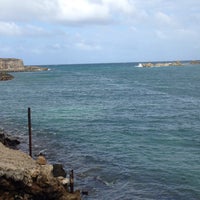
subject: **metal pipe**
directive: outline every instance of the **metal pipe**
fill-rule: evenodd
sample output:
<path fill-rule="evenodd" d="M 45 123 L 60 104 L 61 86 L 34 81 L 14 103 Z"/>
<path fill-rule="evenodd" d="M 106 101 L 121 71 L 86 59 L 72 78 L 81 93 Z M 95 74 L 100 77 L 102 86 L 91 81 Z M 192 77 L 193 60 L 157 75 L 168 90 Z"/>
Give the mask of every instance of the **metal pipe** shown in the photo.
<path fill-rule="evenodd" d="M 32 137 L 31 122 L 31 110 L 32 109 L 28 108 L 28 124 L 29 138 L 29 154 L 32 158 Z"/>

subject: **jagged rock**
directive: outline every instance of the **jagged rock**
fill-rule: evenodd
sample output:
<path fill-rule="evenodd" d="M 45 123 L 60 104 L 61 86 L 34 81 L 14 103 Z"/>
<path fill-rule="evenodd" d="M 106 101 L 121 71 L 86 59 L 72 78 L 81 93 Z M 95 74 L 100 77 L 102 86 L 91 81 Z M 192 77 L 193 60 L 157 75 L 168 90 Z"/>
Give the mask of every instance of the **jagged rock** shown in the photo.
<path fill-rule="evenodd" d="M 18 150 L 10 149 L 6 147 L 0 142 L 0 195 L 1 199 L 8 200 L 20 199 L 26 200 L 24 199 L 39 200 L 80 200 L 80 191 L 76 191 L 76 192 L 72 194 L 68 192 L 66 188 L 58 178 L 54 177 L 52 173 L 53 169 L 53 166 L 48 164 L 44 165 L 40 165 L 28 155 Z"/>
<path fill-rule="evenodd" d="M 11 80 L 15 77 L 11 75 L 4 72 L 0 72 L 0 81 L 4 81 Z"/>
<path fill-rule="evenodd" d="M 46 165 L 47 163 L 47 162 L 44 156 L 40 155 L 39 155 L 36 161 L 38 164 L 42 165 Z"/>
<path fill-rule="evenodd" d="M 7 135 L 4 130 L 0 130 L 0 142 L 6 146 L 13 149 L 16 149 L 17 147 L 20 143 L 20 141 L 18 139 Z"/>
<path fill-rule="evenodd" d="M 66 177 L 66 173 L 64 169 L 63 168 L 62 164 L 53 164 L 53 169 L 52 173 L 53 171 L 53 176 L 56 177 L 61 177 L 59 176 L 63 177 Z"/>
<path fill-rule="evenodd" d="M 152 67 L 154 65 L 151 63 L 142 63 L 142 66 L 145 67 Z"/>

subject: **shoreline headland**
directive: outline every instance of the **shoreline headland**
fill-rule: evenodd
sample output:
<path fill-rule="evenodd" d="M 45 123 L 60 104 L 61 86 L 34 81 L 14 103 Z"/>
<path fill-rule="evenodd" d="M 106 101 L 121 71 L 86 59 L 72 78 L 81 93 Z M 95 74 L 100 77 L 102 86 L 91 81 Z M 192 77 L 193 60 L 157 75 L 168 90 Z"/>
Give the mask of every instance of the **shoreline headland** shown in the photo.
<path fill-rule="evenodd" d="M 22 59 L 12 58 L 0 58 L 0 72 L 30 72 L 41 71 L 45 71 L 49 69 L 47 68 L 46 68 L 38 66 L 28 66 L 24 65 L 23 61 Z"/>
<path fill-rule="evenodd" d="M 70 183 L 70 179 L 66 178 L 66 174 L 63 173 L 63 169 L 60 164 L 53 164 L 55 165 L 48 164 L 43 156 L 39 155 L 36 160 L 35 160 L 25 153 L 20 150 L 13 149 L 9 148 L 14 146 L 12 142 L 8 144 L 10 140 L 3 130 L 0 130 L 1 137 L 0 138 L 0 194 L 1 198 L 6 200 L 17 199 L 41 199 L 64 200 L 80 200 L 81 198 L 80 191 L 71 192 L 69 189 Z M 14 142 L 14 145 L 18 145 L 18 141 L 14 139 L 10 139 Z"/>
<path fill-rule="evenodd" d="M 144 67 L 161 67 L 176 66 L 183 66 L 183 64 L 179 61 L 176 61 L 172 62 L 165 62 L 151 63 L 152 62 L 147 63 L 143 63 L 141 64 L 143 68 Z"/>
<path fill-rule="evenodd" d="M 47 68 L 46 68 L 38 66 L 25 66 L 22 59 L 10 58 L 0 58 L 0 81 L 5 81 L 14 79 L 14 76 L 10 74 L 7 73 L 10 72 L 33 72 L 42 71 L 46 71 L 49 69 Z"/>
<path fill-rule="evenodd" d="M 171 62 L 154 62 L 140 63 L 139 65 L 142 67 L 148 68 L 151 67 L 166 67 L 181 66 L 185 66 L 185 65 L 183 62 L 179 61 L 173 61 Z M 200 64 L 200 61 L 189 61 L 188 63 L 191 65 L 195 65 Z"/>

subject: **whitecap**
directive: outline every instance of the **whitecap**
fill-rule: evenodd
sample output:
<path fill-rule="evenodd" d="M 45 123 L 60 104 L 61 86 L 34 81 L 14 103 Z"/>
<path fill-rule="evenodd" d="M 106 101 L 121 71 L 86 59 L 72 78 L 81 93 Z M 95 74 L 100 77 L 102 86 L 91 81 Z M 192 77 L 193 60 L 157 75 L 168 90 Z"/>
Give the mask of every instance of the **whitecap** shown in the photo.
<path fill-rule="evenodd" d="M 140 63 L 135 67 L 143 67 L 143 65 L 144 64 Z"/>

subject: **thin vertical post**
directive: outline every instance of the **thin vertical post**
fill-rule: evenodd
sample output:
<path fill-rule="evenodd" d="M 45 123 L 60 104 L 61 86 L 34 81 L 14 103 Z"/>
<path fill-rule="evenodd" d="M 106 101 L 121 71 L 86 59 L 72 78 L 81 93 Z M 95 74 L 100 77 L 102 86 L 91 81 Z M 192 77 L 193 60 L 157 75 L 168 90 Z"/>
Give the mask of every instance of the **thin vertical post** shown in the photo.
<path fill-rule="evenodd" d="M 31 122 L 31 110 L 32 109 L 28 108 L 28 124 L 29 138 L 29 154 L 32 158 L 32 137 Z"/>
<path fill-rule="evenodd" d="M 74 174 L 73 170 L 71 170 L 70 175 L 70 192 L 73 193 L 74 193 Z"/>

